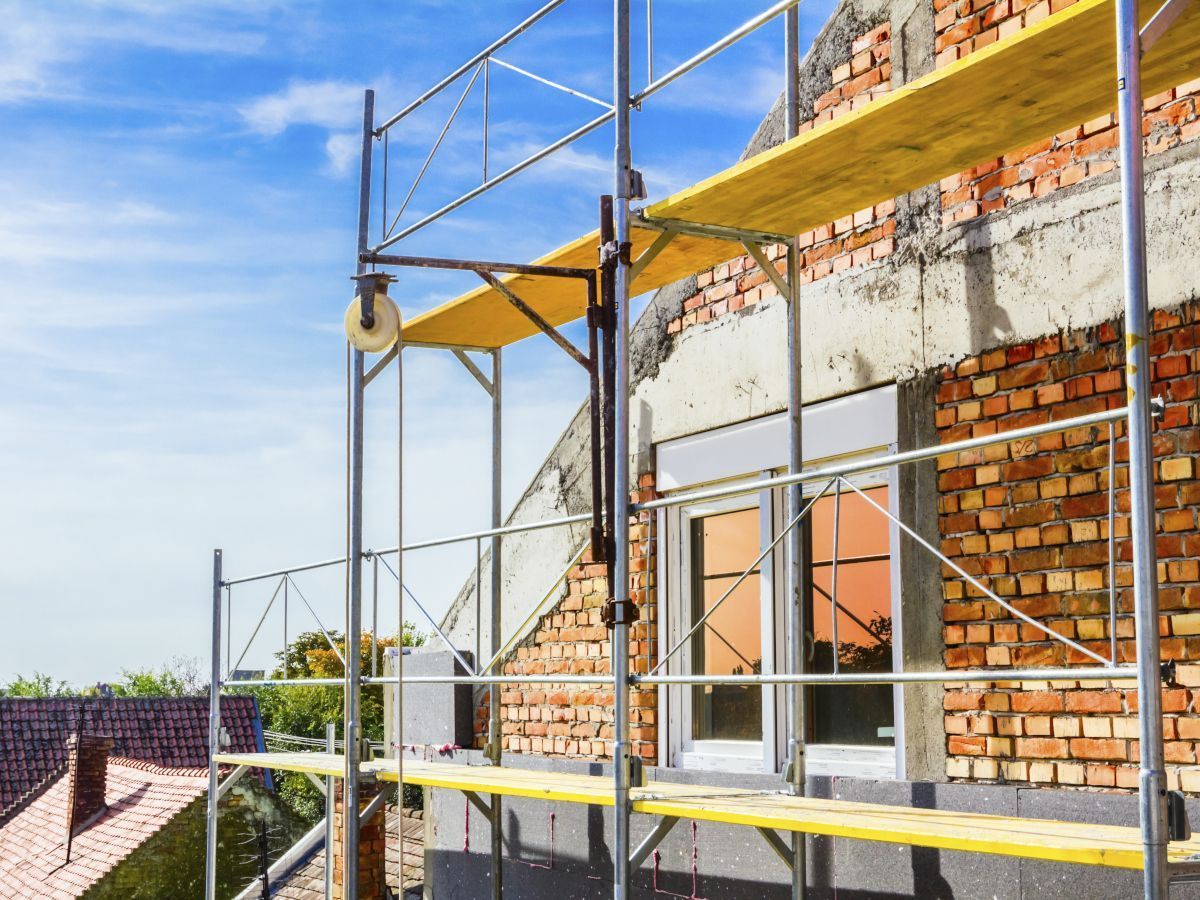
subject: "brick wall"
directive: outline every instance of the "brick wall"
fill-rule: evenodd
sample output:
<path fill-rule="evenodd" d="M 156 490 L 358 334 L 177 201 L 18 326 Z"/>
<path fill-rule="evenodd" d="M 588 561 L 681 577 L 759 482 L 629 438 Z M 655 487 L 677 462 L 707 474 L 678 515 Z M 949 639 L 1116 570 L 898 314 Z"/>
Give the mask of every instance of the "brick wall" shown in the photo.
<path fill-rule="evenodd" d="M 501 684 L 502 749 L 511 753 L 534 753 L 558 757 L 603 759 L 612 757 L 614 696 L 611 688 L 603 685 L 557 684 L 537 685 Z M 600 617 L 608 595 L 605 563 L 593 562 L 590 549 L 568 575 L 563 597 L 538 623 L 534 631 L 518 645 L 503 667 L 504 674 L 607 674 L 611 672 L 610 633 Z M 650 514 L 643 513 L 630 523 L 630 592 L 639 609 L 638 620 L 630 630 L 631 671 L 648 673 L 655 650 L 657 611 L 653 590 L 653 542 L 649 542 Z M 652 688 L 634 688 L 631 693 L 630 735 L 632 753 L 651 765 L 657 761 L 656 691 Z M 488 728 L 488 696 L 486 691 L 476 709 L 475 746 L 485 746 Z M 639 490 L 632 494 L 633 503 L 655 497 L 653 475 L 645 474 L 639 480 Z"/>
<path fill-rule="evenodd" d="M 944 227 L 957 224 L 1034 197 L 1040 197 L 1115 169 L 1118 135 L 1115 117 L 1110 114 L 1072 128 L 941 181 L 941 203 Z M 1071 5 L 1075 0 L 997 0 L 990 3 L 973 0 L 934 0 L 937 62 L 940 68 Z M 1200 79 L 1146 99 L 1143 128 L 1147 153 L 1158 154 L 1200 134 L 1200 121 L 1197 116 L 1197 98 L 1200 94 Z"/>
<path fill-rule="evenodd" d="M 939 516 L 943 552 L 1019 610 L 1103 656 L 1109 653 L 1108 430 L 1104 425 L 939 458 Z M 949 776 L 1111 787 L 1137 785 L 1136 685 L 1047 682 L 1019 687 L 1001 684 L 946 691 L 944 700 Z M 943 371 L 936 400 L 936 422 L 942 443 L 1118 407 L 1125 403 L 1122 335 L 1118 325 L 1110 323 L 982 353 Z M 1151 341 L 1153 392 L 1168 402 L 1154 435 L 1161 621 L 1164 660 L 1200 661 L 1200 554 L 1197 407 L 1200 361 L 1200 301 L 1176 313 L 1156 312 Z M 1015 619 L 947 568 L 943 570 L 946 667 L 1071 665 L 1088 658 Z M 1116 423 L 1117 661 L 1134 661 L 1126 448 L 1123 423 Z M 1173 764 L 1196 764 L 1200 727 L 1199 667 L 1184 667 L 1179 678 L 1188 684 L 1165 691 L 1167 758 Z"/>
<path fill-rule="evenodd" d="M 895 201 L 890 200 L 826 224 L 799 236 L 799 245 L 803 255 L 800 272 L 802 285 L 885 257 L 895 250 Z M 884 23 L 852 41 L 848 60 L 831 71 L 832 87 L 814 102 L 813 117 L 800 126 L 801 134 L 866 105 L 891 90 L 891 53 L 890 24 Z M 697 275 L 697 292 L 684 300 L 679 314 L 667 326 L 669 335 L 743 308 L 752 307 L 762 299 L 777 295 L 776 289 L 750 256 L 741 256 Z M 785 271 L 782 247 L 768 247 L 767 257 L 782 275 Z"/>

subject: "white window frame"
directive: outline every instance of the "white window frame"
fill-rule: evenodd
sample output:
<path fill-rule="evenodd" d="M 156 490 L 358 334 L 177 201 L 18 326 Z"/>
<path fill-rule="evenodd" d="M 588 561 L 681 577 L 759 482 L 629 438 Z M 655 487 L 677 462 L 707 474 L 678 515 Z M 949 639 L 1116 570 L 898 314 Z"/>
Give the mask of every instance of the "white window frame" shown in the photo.
<path fill-rule="evenodd" d="M 675 767 L 742 772 L 778 771 L 782 736 L 776 733 L 782 710 L 775 687 L 762 687 L 763 741 L 693 740 L 692 685 L 671 685 L 660 691 L 661 709 L 668 710 L 667 747 L 663 758 Z M 685 637 L 691 627 L 692 581 L 691 523 L 699 517 L 754 508 L 759 509 L 760 549 L 765 549 L 777 531 L 778 504 L 770 490 L 754 494 L 660 510 L 660 524 L 664 518 L 670 522 L 665 562 L 660 552 L 660 567 L 665 564 L 674 577 L 669 577 L 667 588 L 672 609 L 689 612 L 669 616 L 665 625 L 665 647 L 659 650 L 664 653 Z M 761 624 L 763 673 L 774 672 L 782 637 L 774 607 L 775 585 L 781 583 L 783 554 L 771 553 L 760 564 L 759 612 Z M 667 674 L 692 673 L 692 640 L 687 641 L 665 666 Z"/>
<path fill-rule="evenodd" d="M 894 746 L 873 746 L 807 743 L 805 749 L 806 772 L 813 775 L 838 776 L 848 775 L 885 779 L 903 777 L 903 692 L 900 684 L 892 687 L 894 726 Z M 893 671 L 902 667 L 901 591 L 899 550 L 901 533 L 895 522 L 889 520 L 889 577 L 893 628 L 892 659 Z M 897 466 L 846 478 L 850 483 L 862 488 L 887 484 L 888 488 L 888 511 L 895 516 L 899 515 Z M 897 452 L 896 444 L 861 454 L 868 456 Z M 805 484 L 806 501 L 820 489 L 821 484 Z M 823 596 L 814 595 L 813 604 L 830 603 Z M 843 488 L 844 495 L 849 489 Z"/>
<path fill-rule="evenodd" d="M 669 495 L 721 483 L 735 484 L 753 481 L 785 469 L 787 454 L 787 414 L 777 414 L 658 444 L 656 487 Z M 669 766 L 737 772 L 780 772 L 785 759 L 785 687 L 764 687 L 764 738 L 759 751 L 755 742 L 691 741 L 691 685 L 662 685 L 659 696 L 659 759 Z M 758 506 L 760 510 L 760 542 L 764 549 L 783 527 L 784 489 L 730 498 L 723 507 L 714 502 L 660 509 L 656 518 L 658 576 L 656 580 L 660 614 L 659 661 L 686 633 L 691 621 L 691 588 L 685 567 L 690 559 L 690 520 L 700 515 Z M 833 459 L 895 453 L 898 427 L 896 387 L 888 386 L 804 407 L 805 465 Z M 902 776 L 904 751 L 902 692 L 897 685 L 893 690 L 895 714 L 894 748 L 809 744 L 805 751 L 810 774 L 886 778 Z M 775 663 L 784 661 L 784 616 L 774 588 L 785 584 L 785 541 L 762 563 L 763 673 L 776 671 Z M 899 667 L 902 656 L 899 528 L 890 524 L 894 667 Z M 898 514 L 898 481 L 895 467 L 855 480 L 857 484 L 888 482 L 890 513 Z M 690 673 L 690 646 L 685 645 L 663 666 L 666 674 Z"/>

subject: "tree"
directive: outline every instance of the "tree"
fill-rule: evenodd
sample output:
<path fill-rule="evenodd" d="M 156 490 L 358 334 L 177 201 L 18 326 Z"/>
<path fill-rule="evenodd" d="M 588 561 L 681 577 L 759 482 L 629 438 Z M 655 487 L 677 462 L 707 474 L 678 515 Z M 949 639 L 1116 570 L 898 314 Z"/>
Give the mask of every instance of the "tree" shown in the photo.
<path fill-rule="evenodd" d="M 55 679 L 51 676 L 35 671 L 32 676 L 26 677 L 18 674 L 12 682 L 0 689 L 0 696 L 32 698 L 67 697 L 77 695 L 75 691 L 68 682 Z"/>
<path fill-rule="evenodd" d="M 244 689 L 258 698 L 259 711 L 266 731 L 324 741 L 326 723 L 334 723 L 340 737 L 344 720 L 343 692 L 340 686 L 294 685 Z M 345 652 L 345 638 L 339 631 L 329 632 L 329 639 L 320 631 L 302 633 L 276 656 L 278 663 L 270 677 L 278 679 L 339 678 L 345 676 L 341 657 Z M 278 781 L 278 791 L 281 797 L 296 813 L 313 823 L 323 815 L 323 798 L 306 776 L 298 773 L 282 773 Z M 383 741 L 383 688 L 379 684 L 362 687 L 360 712 L 363 738 L 373 741 Z M 382 658 L 396 642 L 394 635 L 377 639 L 365 632 L 360 645 L 361 672 L 370 673 L 372 651 Z M 404 647 L 421 647 L 428 638 L 406 621 L 402 637 Z"/>
<path fill-rule="evenodd" d="M 126 669 L 121 670 L 121 680 L 110 686 L 114 697 L 173 697 L 202 696 L 207 693 L 207 686 L 200 673 L 198 661 L 194 658 L 176 657 L 158 668 Z"/>

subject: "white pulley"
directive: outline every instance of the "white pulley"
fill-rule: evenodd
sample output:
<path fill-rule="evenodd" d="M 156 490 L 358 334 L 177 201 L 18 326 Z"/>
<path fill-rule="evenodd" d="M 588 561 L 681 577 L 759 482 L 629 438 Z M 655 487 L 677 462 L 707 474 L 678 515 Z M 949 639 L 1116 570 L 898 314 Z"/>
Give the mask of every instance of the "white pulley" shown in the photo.
<path fill-rule="evenodd" d="M 374 296 L 373 309 L 373 324 L 369 329 L 362 324 L 361 297 L 356 295 L 347 309 L 345 316 L 345 329 L 348 341 L 357 349 L 364 352 L 375 353 L 383 352 L 396 342 L 399 333 L 401 318 L 397 304 L 386 294 L 377 290 Z"/>

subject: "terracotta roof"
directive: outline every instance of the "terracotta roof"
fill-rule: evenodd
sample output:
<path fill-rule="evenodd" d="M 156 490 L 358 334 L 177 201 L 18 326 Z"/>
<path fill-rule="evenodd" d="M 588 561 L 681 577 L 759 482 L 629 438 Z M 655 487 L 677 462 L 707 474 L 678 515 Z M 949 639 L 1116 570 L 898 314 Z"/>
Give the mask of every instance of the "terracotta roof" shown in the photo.
<path fill-rule="evenodd" d="M 70 863 L 66 862 L 65 826 L 68 778 L 63 774 L 16 811 L 0 828 L 0 898 L 77 898 L 192 802 L 205 793 L 207 786 L 207 768 L 164 767 L 142 761 L 109 757 L 107 770 L 106 793 L 107 811 L 76 834 L 72 842 Z"/>
<path fill-rule="evenodd" d="M 56 776 L 67 763 L 66 741 L 75 732 L 80 706 L 84 703 L 86 731 L 110 736 L 115 740 L 112 754 L 171 767 L 196 767 L 208 765 L 208 699 L 204 697 L 179 698 L 111 699 L 48 698 L 0 698 L 0 822 L 4 821 L 21 798 Z M 256 702 L 253 697 L 222 697 L 222 723 L 229 735 L 231 752 L 254 752 L 264 750 Z"/>
<path fill-rule="evenodd" d="M 288 876 L 272 886 L 272 897 L 282 900 L 320 900 L 324 897 L 325 851 L 323 843 L 315 849 L 310 857 Z M 420 898 L 423 881 L 424 844 L 424 824 L 422 811 L 406 809 L 404 813 L 404 880 L 405 898 Z M 396 806 L 388 806 L 386 813 L 386 882 L 393 894 L 398 894 L 397 863 L 399 848 L 396 838 L 400 812 Z"/>

